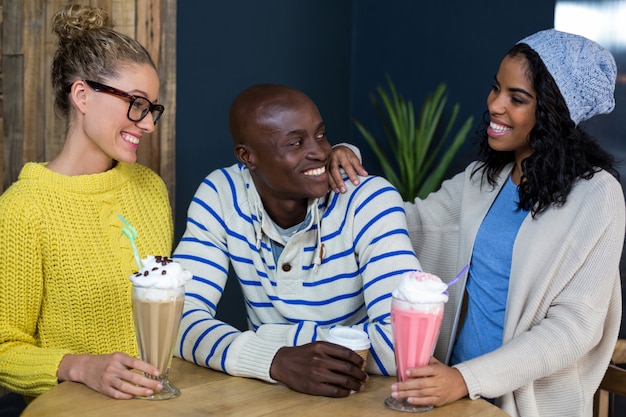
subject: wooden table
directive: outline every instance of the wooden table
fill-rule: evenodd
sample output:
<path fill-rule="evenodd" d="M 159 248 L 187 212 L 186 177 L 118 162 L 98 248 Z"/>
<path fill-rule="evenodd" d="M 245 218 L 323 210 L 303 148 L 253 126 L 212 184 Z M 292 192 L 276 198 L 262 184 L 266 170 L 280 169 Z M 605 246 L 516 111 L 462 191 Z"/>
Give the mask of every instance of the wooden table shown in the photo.
<path fill-rule="evenodd" d="M 396 378 L 371 375 L 364 391 L 345 398 L 332 398 L 313 396 L 298 393 L 280 384 L 271 384 L 259 380 L 235 377 L 174 358 L 169 379 L 182 391 L 178 398 L 163 401 L 131 400 L 116 400 L 98 393 L 79 383 L 64 382 L 36 398 L 27 408 L 21 417 L 128 417 L 147 416 L 151 417 L 238 416 L 252 417 L 259 416 L 313 416 L 336 417 L 346 416 L 381 417 L 401 417 L 407 414 L 385 408 L 383 401 L 390 394 L 390 386 Z M 484 400 L 463 399 L 442 407 L 437 407 L 423 415 L 429 417 L 452 416 L 457 417 L 503 417 L 508 415 Z"/>

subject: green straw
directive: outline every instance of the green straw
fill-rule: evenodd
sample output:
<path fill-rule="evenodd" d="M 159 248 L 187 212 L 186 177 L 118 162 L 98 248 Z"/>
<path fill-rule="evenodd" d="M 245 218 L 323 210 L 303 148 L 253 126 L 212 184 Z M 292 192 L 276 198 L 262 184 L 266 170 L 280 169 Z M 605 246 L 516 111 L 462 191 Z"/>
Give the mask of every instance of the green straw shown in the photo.
<path fill-rule="evenodd" d="M 134 254 L 135 260 L 140 271 L 143 268 L 135 242 L 138 234 L 136 230 L 122 215 L 123 214 L 118 214 L 118 216 L 127 227 L 121 228 L 122 233 L 128 238 L 131 244 Z"/>

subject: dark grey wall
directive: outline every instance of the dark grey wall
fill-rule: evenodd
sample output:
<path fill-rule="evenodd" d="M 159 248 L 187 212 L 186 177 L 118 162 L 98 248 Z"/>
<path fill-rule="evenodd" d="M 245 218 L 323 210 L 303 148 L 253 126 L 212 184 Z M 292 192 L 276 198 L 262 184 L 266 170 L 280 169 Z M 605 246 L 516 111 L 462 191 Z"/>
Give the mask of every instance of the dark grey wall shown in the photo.
<path fill-rule="evenodd" d="M 264 0 L 233 0 L 202 2 L 178 1 L 177 66 L 177 185 L 175 223 L 177 241 L 183 233 L 187 207 L 200 181 L 212 170 L 235 162 L 228 127 L 228 112 L 231 101 L 239 92 L 251 85 L 263 82 L 283 83 L 303 90 L 316 102 L 325 121 L 331 142 L 350 141 L 362 149 L 366 166 L 371 173 L 381 173 L 378 163 L 353 127 L 352 118 L 360 120 L 376 132 L 376 115 L 367 95 L 385 81 L 385 73 L 389 73 L 403 95 L 419 107 L 424 97 L 442 81 L 449 83 L 449 103 L 460 102 L 462 119 L 472 114 L 476 122 L 481 119 L 488 91 L 502 56 L 516 41 L 533 32 L 553 25 L 554 1 L 530 0 L 523 2 L 500 2 L 489 0 L 480 3 L 455 0 L 428 2 L 413 0 Z M 240 328 L 245 327 L 244 310 L 236 281 L 230 279 L 218 315 Z M 452 171 L 461 170 L 472 152 L 469 142 Z"/>
<path fill-rule="evenodd" d="M 527 35 L 554 25 L 554 1 L 533 0 L 518 2 L 449 0 L 429 2 L 402 0 L 389 1 L 369 0 L 353 1 L 354 8 L 353 25 L 353 62 L 351 84 L 351 109 L 353 117 L 367 125 L 379 140 L 384 140 L 384 135 L 378 126 L 377 116 L 367 94 L 375 91 L 377 85 L 387 86 L 385 73 L 389 74 L 405 99 L 411 100 L 418 112 L 424 99 L 443 81 L 448 85 L 448 111 L 456 101 L 461 105 L 456 127 L 469 116 L 473 116 L 476 127 L 486 109 L 486 99 L 501 59 L 513 44 Z M 370 172 L 380 174 L 377 160 L 353 127 L 352 140 L 359 143 Z M 474 148 L 469 138 L 450 172 L 457 172 L 464 168 L 471 158 Z"/>
<path fill-rule="evenodd" d="M 176 237 L 180 237 L 183 233 L 186 209 L 200 181 L 212 170 L 235 163 L 228 123 L 228 113 L 231 101 L 245 88 L 258 83 L 277 83 L 289 85 L 305 92 L 316 102 L 325 120 L 329 137 L 348 137 L 349 127 L 351 0 L 270 0 L 266 1 L 242 0 L 201 2 L 179 1 L 177 27 L 177 128 Z"/>
<path fill-rule="evenodd" d="M 375 133 L 380 133 L 374 109 L 367 95 L 379 85 L 385 85 L 385 73 L 390 74 L 400 92 L 417 106 L 442 80 L 448 84 L 449 103 L 460 102 L 460 120 L 473 115 L 476 124 L 481 120 L 487 95 L 501 58 L 516 41 L 533 32 L 553 25 L 554 1 L 536 0 L 509 2 L 485 1 L 478 5 L 462 0 L 452 0 L 428 3 L 410 0 L 265 0 L 235 0 L 227 2 L 178 2 L 177 109 L 177 160 L 176 237 L 183 233 L 186 208 L 200 180 L 212 170 L 235 162 L 228 126 L 228 109 L 233 98 L 246 87 L 261 82 L 284 83 L 303 90 L 313 98 L 326 122 L 331 142 L 351 141 L 363 149 L 365 166 L 373 173 L 381 173 L 378 163 L 353 125 L 353 118 L 362 121 Z M 468 143 L 455 170 L 462 168 L 474 148 Z"/>
<path fill-rule="evenodd" d="M 329 138 L 347 138 L 350 130 L 349 114 L 351 34 L 351 0 L 265 0 L 200 1 L 179 1 L 177 16 L 177 135 L 175 236 L 178 241 L 184 231 L 187 207 L 199 183 L 212 170 L 235 163 L 228 126 L 228 113 L 230 104 L 237 94 L 251 85 L 270 82 L 289 85 L 305 92 L 316 102 L 324 118 Z M 218 316 L 241 329 L 245 328 L 245 313 L 238 284 L 234 279 L 229 279 L 223 298 L 219 305 Z"/>

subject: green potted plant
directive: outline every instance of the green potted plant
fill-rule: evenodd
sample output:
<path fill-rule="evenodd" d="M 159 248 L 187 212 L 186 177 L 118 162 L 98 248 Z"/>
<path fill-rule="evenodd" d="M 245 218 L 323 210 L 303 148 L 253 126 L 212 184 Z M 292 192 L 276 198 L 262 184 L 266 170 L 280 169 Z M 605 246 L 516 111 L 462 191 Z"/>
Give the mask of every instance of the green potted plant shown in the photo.
<path fill-rule="evenodd" d="M 405 201 L 411 201 L 416 197 L 423 198 L 439 187 L 454 156 L 465 141 L 474 117 L 469 117 L 458 130 L 447 148 L 443 148 L 455 122 L 460 108 L 458 103 L 453 106 L 452 113 L 444 129 L 440 128 L 444 109 L 447 102 L 446 84 L 442 83 L 424 100 L 417 124 L 412 101 L 405 101 L 397 91 L 389 75 L 387 75 L 389 92 L 380 86 L 376 88 L 382 104 L 378 102 L 374 94 L 370 96 L 376 109 L 393 155 L 388 157 L 378 141 L 360 122 L 355 121 L 356 126 L 376 155 L 383 170 L 383 174 L 398 190 Z"/>

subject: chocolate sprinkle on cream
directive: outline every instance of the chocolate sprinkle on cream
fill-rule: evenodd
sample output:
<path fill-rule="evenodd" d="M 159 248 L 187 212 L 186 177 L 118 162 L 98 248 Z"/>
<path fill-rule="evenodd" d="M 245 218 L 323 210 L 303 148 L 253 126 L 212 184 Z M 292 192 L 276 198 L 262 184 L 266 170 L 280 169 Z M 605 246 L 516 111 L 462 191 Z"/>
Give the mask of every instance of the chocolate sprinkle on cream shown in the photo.
<path fill-rule="evenodd" d="M 174 260 L 166 256 L 157 256 L 156 255 L 155 260 L 163 266 L 165 266 L 170 263 L 174 262 Z M 136 272 L 133 274 L 137 277 L 138 277 L 142 275 L 144 276 L 148 276 L 150 272 L 145 270 L 142 274 L 142 272 Z M 155 271 L 159 269 L 158 267 L 153 267 L 150 271 Z M 160 273 L 163 275 L 166 275 L 168 271 L 164 270 Z"/>

